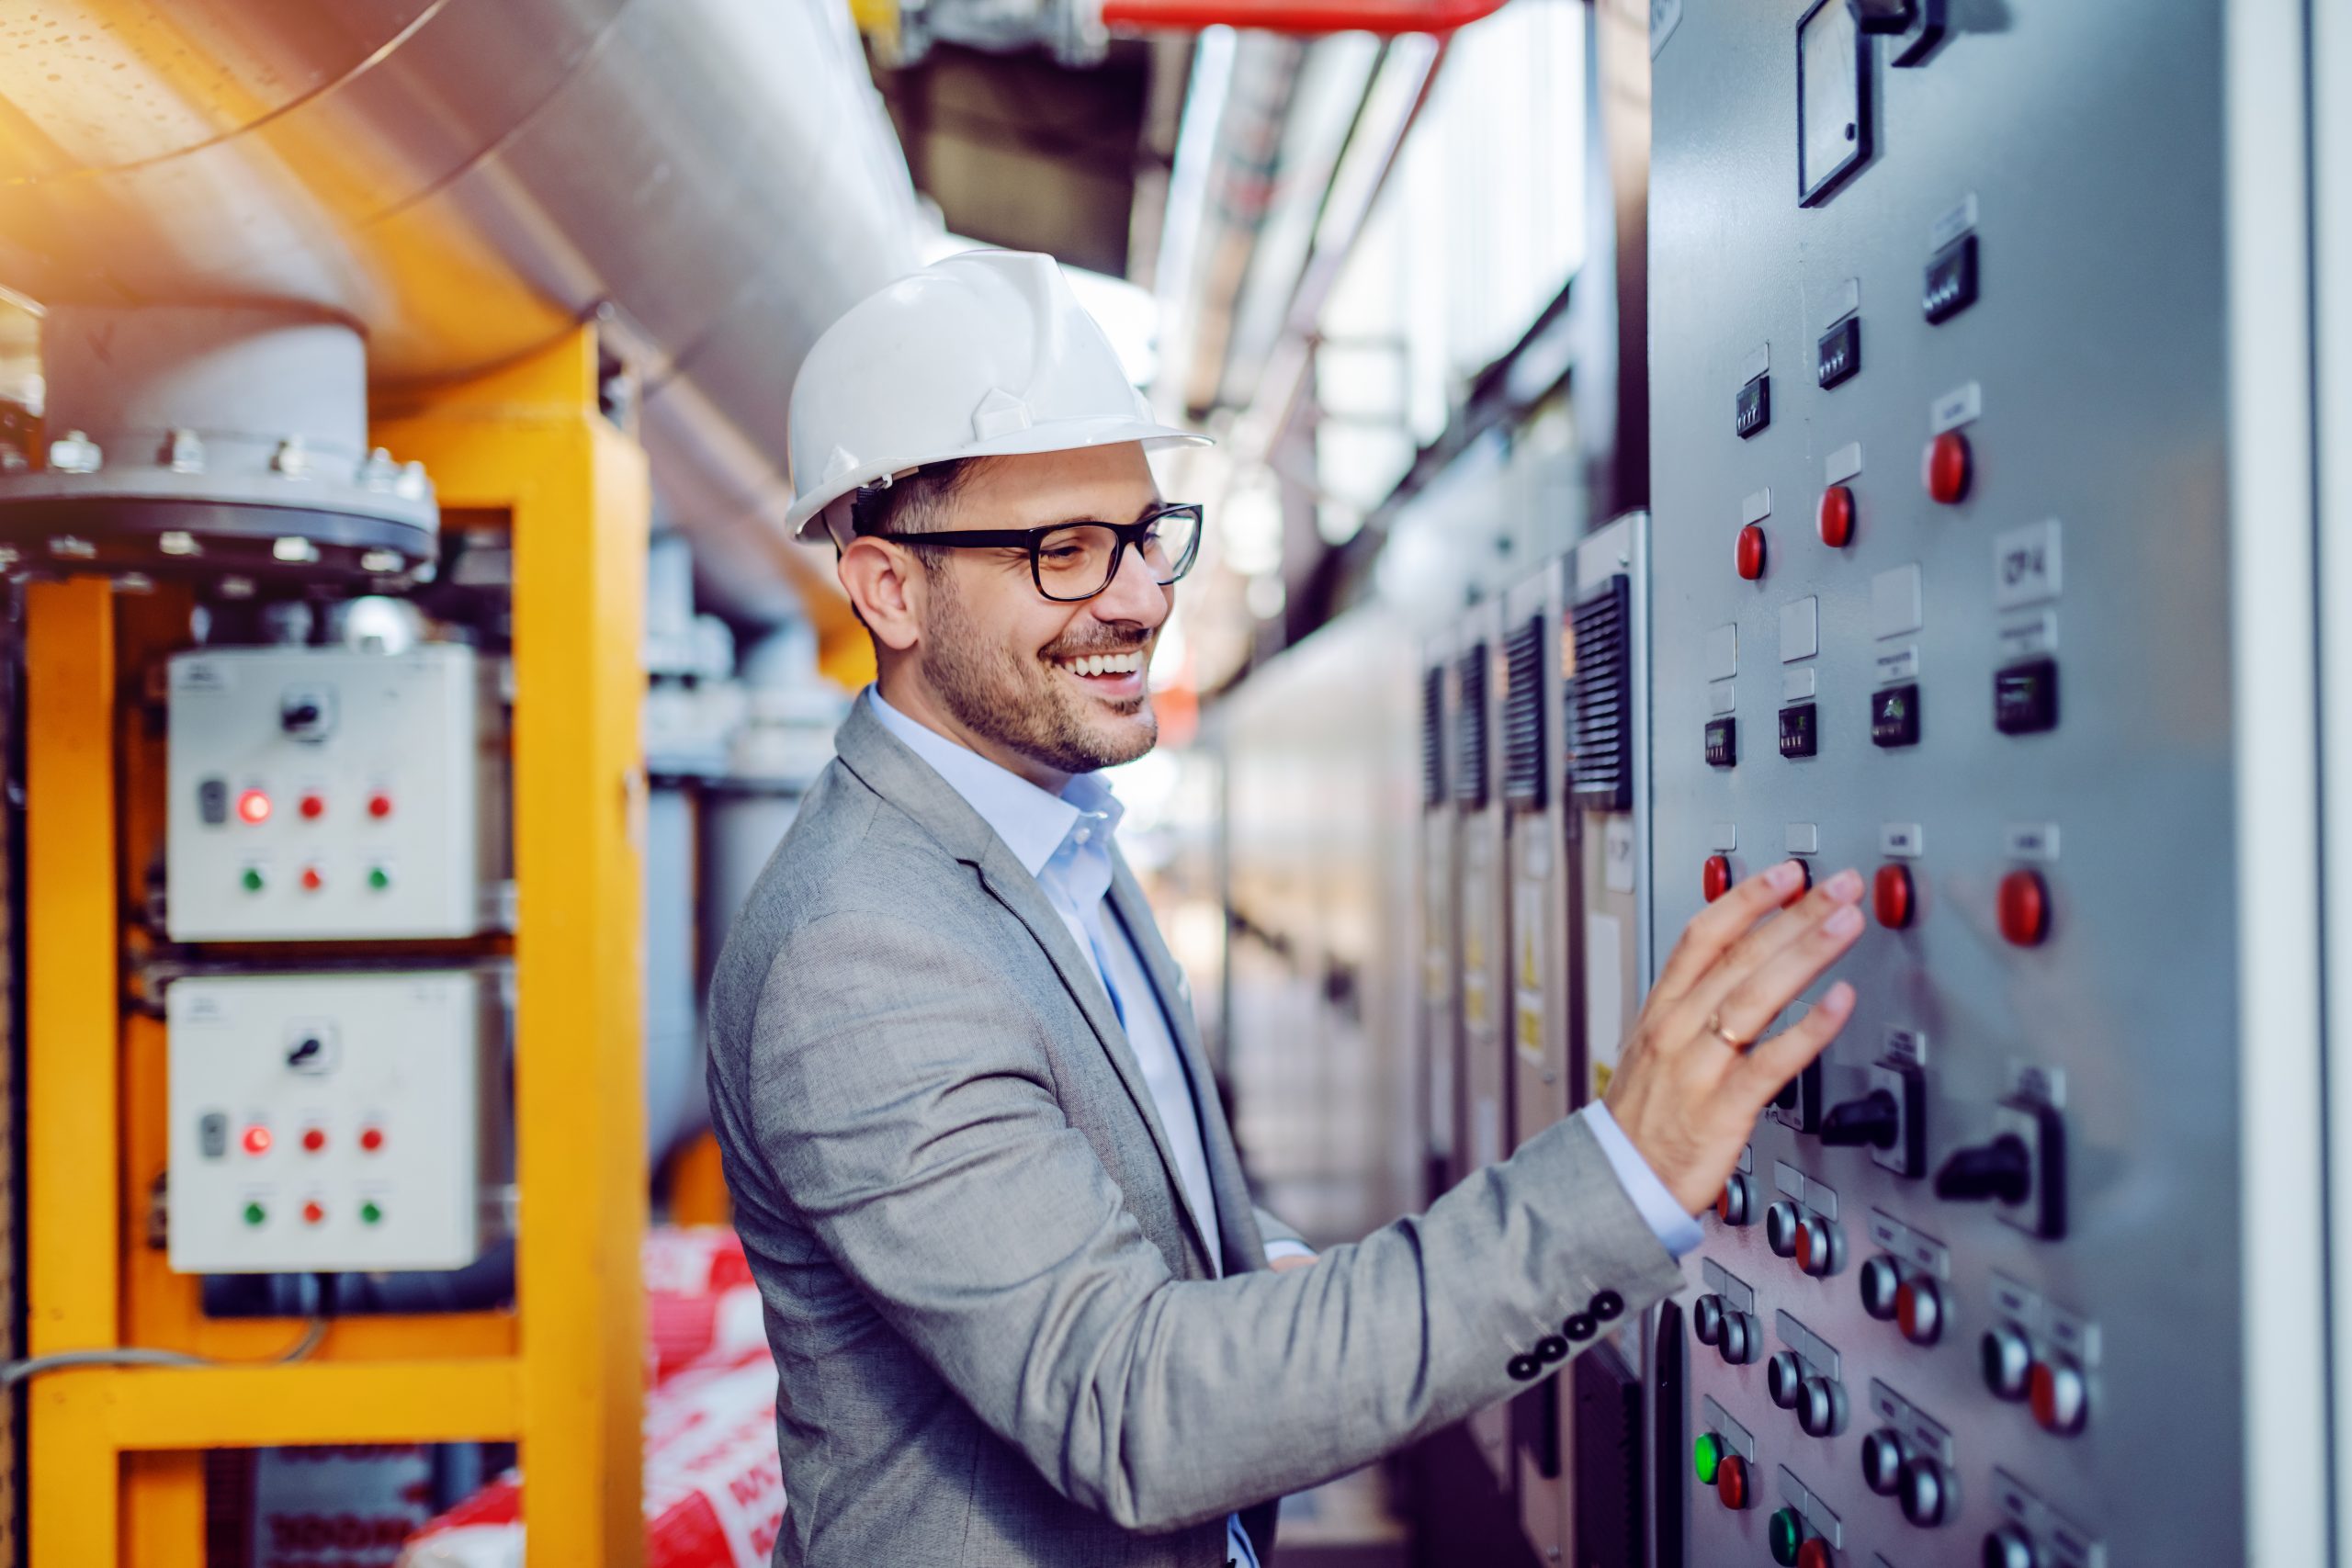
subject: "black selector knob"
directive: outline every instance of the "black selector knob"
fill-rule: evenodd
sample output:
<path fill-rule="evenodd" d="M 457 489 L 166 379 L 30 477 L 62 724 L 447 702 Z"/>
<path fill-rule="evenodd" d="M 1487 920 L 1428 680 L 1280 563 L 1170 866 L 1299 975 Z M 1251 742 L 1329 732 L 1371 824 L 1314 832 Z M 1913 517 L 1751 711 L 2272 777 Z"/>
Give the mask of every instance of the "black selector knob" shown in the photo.
<path fill-rule="evenodd" d="M 1862 1265 L 1858 1274 L 1858 1285 L 1862 1303 L 1868 1315 L 1878 1321 L 1890 1321 L 1895 1316 L 1902 1279 L 1899 1266 L 1891 1256 L 1882 1253 L 1872 1257 Z"/>
<path fill-rule="evenodd" d="M 325 1050 L 324 1041 L 317 1035 L 305 1035 L 299 1039 L 288 1052 L 286 1060 L 288 1067 L 299 1071 L 310 1071 L 321 1065 Z"/>
<path fill-rule="evenodd" d="M 1899 1488 L 1900 1472 L 1907 1456 L 1900 1435 L 1891 1428 L 1880 1428 L 1868 1435 L 1861 1444 L 1861 1470 L 1867 1485 L 1871 1492 L 1882 1496 L 1894 1495 Z"/>
<path fill-rule="evenodd" d="M 1807 1435 L 1817 1438 L 1834 1437 L 1842 1431 L 1846 1424 L 1847 1404 L 1841 1384 L 1826 1377 L 1815 1376 L 1806 1380 L 1802 1386 L 1796 1411 L 1801 1427 Z"/>
<path fill-rule="evenodd" d="M 1715 1213 L 1720 1222 L 1727 1226 L 1745 1227 L 1754 1220 L 1753 1183 L 1748 1176 L 1735 1172 L 1728 1178 L 1715 1206 Z"/>
<path fill-rule="evenodd" d="M 1776 1256 L 1791 1258 L 1795 1254 L 1801 1213 L 1794 1202 L 1783 1199 L 1770 1205 L 1765 1214 L 1765 1230 L 1768 1246 Z"/>
<path fill-rule="evenodd" d="M 1901 1134 L 1901 1110 L 1894 1094 L 1885 1089 L 1874 1089 L 1861 1098 L 1838 1104 L 1826 1111 L 1819 1134 L 1823 1144 L 1837 1146 L 1864 1146 L 1882 1150 L 1894 1148 Z"/>
<path fill-rule="evenodd" d="M 2038 1560 L 2031 1540 L 2015 1526 L 2005 1525 L 1986 1534 L 1984 1540 L 1981 1560 L 1984 1568 L 2037 1568 Z"/>
<path fill-rule="evenodd" d="M 1720 1342 L 1724 1314 L 1724 1303 L 1721 1295 L 1711 1293 L 1700 1297 L 1694 1304 L 1691 1313 L 1691 1321 L 1694 1334 L 1702 1344 L 1714 1346 Z"/>
<path fill-rule="evenodd" d="M 1768 1393 L 1773 1404 L 1781 1409 L 1793 1410 L 1797 1407 L 1804 1378 L 1802 1361 L 1793 1352 L 1784 1350 L 1772 1356 L 1767 1363 L 1767 1382 Z"/>
<path fill-rule="evenodd" d="M 1724 1311 L 1718 1350 L 1722 1359 L 1727 1364 L 1736 1366 L 1752 1364 L 1762 1350 L 1760 1329 L 1753 1315 L 1742 1312 Z"/>
<path fill-rule="evenodd" d="M 1919 1455 L 1904 1463 L 1898 1478 L 1898 1497 L 1904 1516 L 1912 1525 L 1925 1529 L 1941 1525 L 1951 1510 L 1951 1483 L 1939 1461 L 1931 1456 Z"/>
<path fill-rule="evenodd" d="M 2022 1203 L 2031 1193 L 2033 1179 L 2032 1156 L 2024 1140 L 2012 1134 L 2004 1134 L 1989 1144 L 1959 1149 L 1948 1158 L 1934 1179 L 1937 1197 L 1950 1201 L 1996 1201 L 2009 1204 Z"/>

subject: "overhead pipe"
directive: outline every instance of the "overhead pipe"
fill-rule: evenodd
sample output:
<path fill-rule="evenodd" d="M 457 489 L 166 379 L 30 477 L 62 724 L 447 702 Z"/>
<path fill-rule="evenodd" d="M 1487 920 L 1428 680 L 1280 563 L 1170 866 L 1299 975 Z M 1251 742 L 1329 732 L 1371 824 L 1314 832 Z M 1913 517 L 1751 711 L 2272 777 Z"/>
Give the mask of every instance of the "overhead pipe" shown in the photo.
<path fill-rule="evenodd" d="M 1112 30 L 1166 30 L 1194 31 L 1216 26 L 1306 36 L 1358 31 L 1385 36 L 1420 34 L 1445 35 L 1496 13 L 1506 0 L 1100 0 L 1100 20 Z"/>

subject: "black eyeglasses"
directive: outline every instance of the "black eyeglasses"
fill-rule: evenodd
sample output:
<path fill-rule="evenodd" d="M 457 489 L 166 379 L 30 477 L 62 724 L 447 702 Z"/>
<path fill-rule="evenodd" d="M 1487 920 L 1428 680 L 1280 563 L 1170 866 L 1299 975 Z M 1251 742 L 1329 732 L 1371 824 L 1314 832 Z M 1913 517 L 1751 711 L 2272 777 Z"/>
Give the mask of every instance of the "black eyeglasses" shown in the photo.
<path fill-rule="evenodd" d="M 877 534 L 871 536 L 913 545 L 948 547 L 1026 549 L 1038 592 L 1049 600 L 1076 603 L 1095 597 L 1110 587 L 1126 548 L 1132 547 L 1159 586 L 1170 585 L 1190 570 L 1197 556 L 1203 530 L 1203 507 L 1195 502 L 1165 506 L 1131 523 L 1071 522 L 1027 529 L 984 529 Z"/>

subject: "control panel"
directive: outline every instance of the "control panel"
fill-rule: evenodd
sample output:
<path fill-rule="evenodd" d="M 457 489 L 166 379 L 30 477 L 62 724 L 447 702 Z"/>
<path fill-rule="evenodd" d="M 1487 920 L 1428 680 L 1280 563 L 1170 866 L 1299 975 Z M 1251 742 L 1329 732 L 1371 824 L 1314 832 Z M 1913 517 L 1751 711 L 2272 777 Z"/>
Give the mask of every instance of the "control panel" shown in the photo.
<path fill-rule="evenodd" d="M 2222 220 L 2221 6 L 2188 6 L 2151 28 L 2117 5 L 1949 6 L 1927 0 L 1698 0 L 1656 8 L 1651 275 L 1653 953 L 1737 880 L 1793 854 L 1821 876 L 1857 867 L 1871 924 L 1838 974 L 1859 989 L 1856 1014 L 1819 1065 L 1781 1091 L 1719 1199 L 1679 1312 L 1680 1454 L 1654 1476 L 1656 1504 L 1690 1568 L 1770 1562 L 1885 1568 L 2244 1561 L 2239 1087 Z"/>
<path fill-rule="evenodd" d="M 396 655 L 305 647 L 223 649 L 184 653 L 169 660 L 169 792 L 166 859 L 168 932 L 175 941 L 293 941 L 469 936 L 499 924 L 499 738 L 483 721 L 501 710 L 481 689 L 489 665 L 463 645 L 427 645 Z"/>
<path fill-rule="evenodd" d="M 175 1271 L 209 1273 L 455 1269 L 480 1256 L 488 1082 L 503 1055 L 506 1015 L 497 973 L 442 971 L 182 976 L 164 991 L 169 1036 L 169 1258 Z"/>

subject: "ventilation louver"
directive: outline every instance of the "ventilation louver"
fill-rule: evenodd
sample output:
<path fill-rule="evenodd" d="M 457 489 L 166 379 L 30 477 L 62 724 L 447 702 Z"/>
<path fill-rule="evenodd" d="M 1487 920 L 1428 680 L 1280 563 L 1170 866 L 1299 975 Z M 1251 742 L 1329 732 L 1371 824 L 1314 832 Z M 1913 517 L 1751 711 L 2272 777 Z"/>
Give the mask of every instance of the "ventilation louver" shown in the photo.
<path fill-rule="evenodd" d="M 1633 807 L 1633 746 L 1629 579 L 1621 573 L 1577 604 L 1572 616 L 1576 672 L 1568 695 L 1572 795 L 1586 809 L 1624 811 Z"/>
<path fill-rule="evenodd" d="M 1424 808 L 1432 809 L 1445 803 L 1446 797 L 1446 774 L 1443 750 L 1443 706 L 1444 670 L 1442 665 L 1432 665 L 1424 670 L 1421 700 L 1422 795 Z"/>
<path fill-rule="evenodd" d="M 1488 742 L 1488 648 L 1482 641 L 1459 659 L 1459 707 L 1457 715 L 1457 767 L 1453 780 L 1453 796 L 1458 807 L 1468 811 L 1483 810 L 1488 803 L 1490 788 Z"/>
<path fill-rule="evenodd" d="M 1512 805 L 1541 809 L 1547 802 L 1543 664 L 1546 644 L 1544 618 L 1540 614 L 1510 631 L 1506 638 L 1507 685 L 1503 707 L 1504 799 Z"/>

